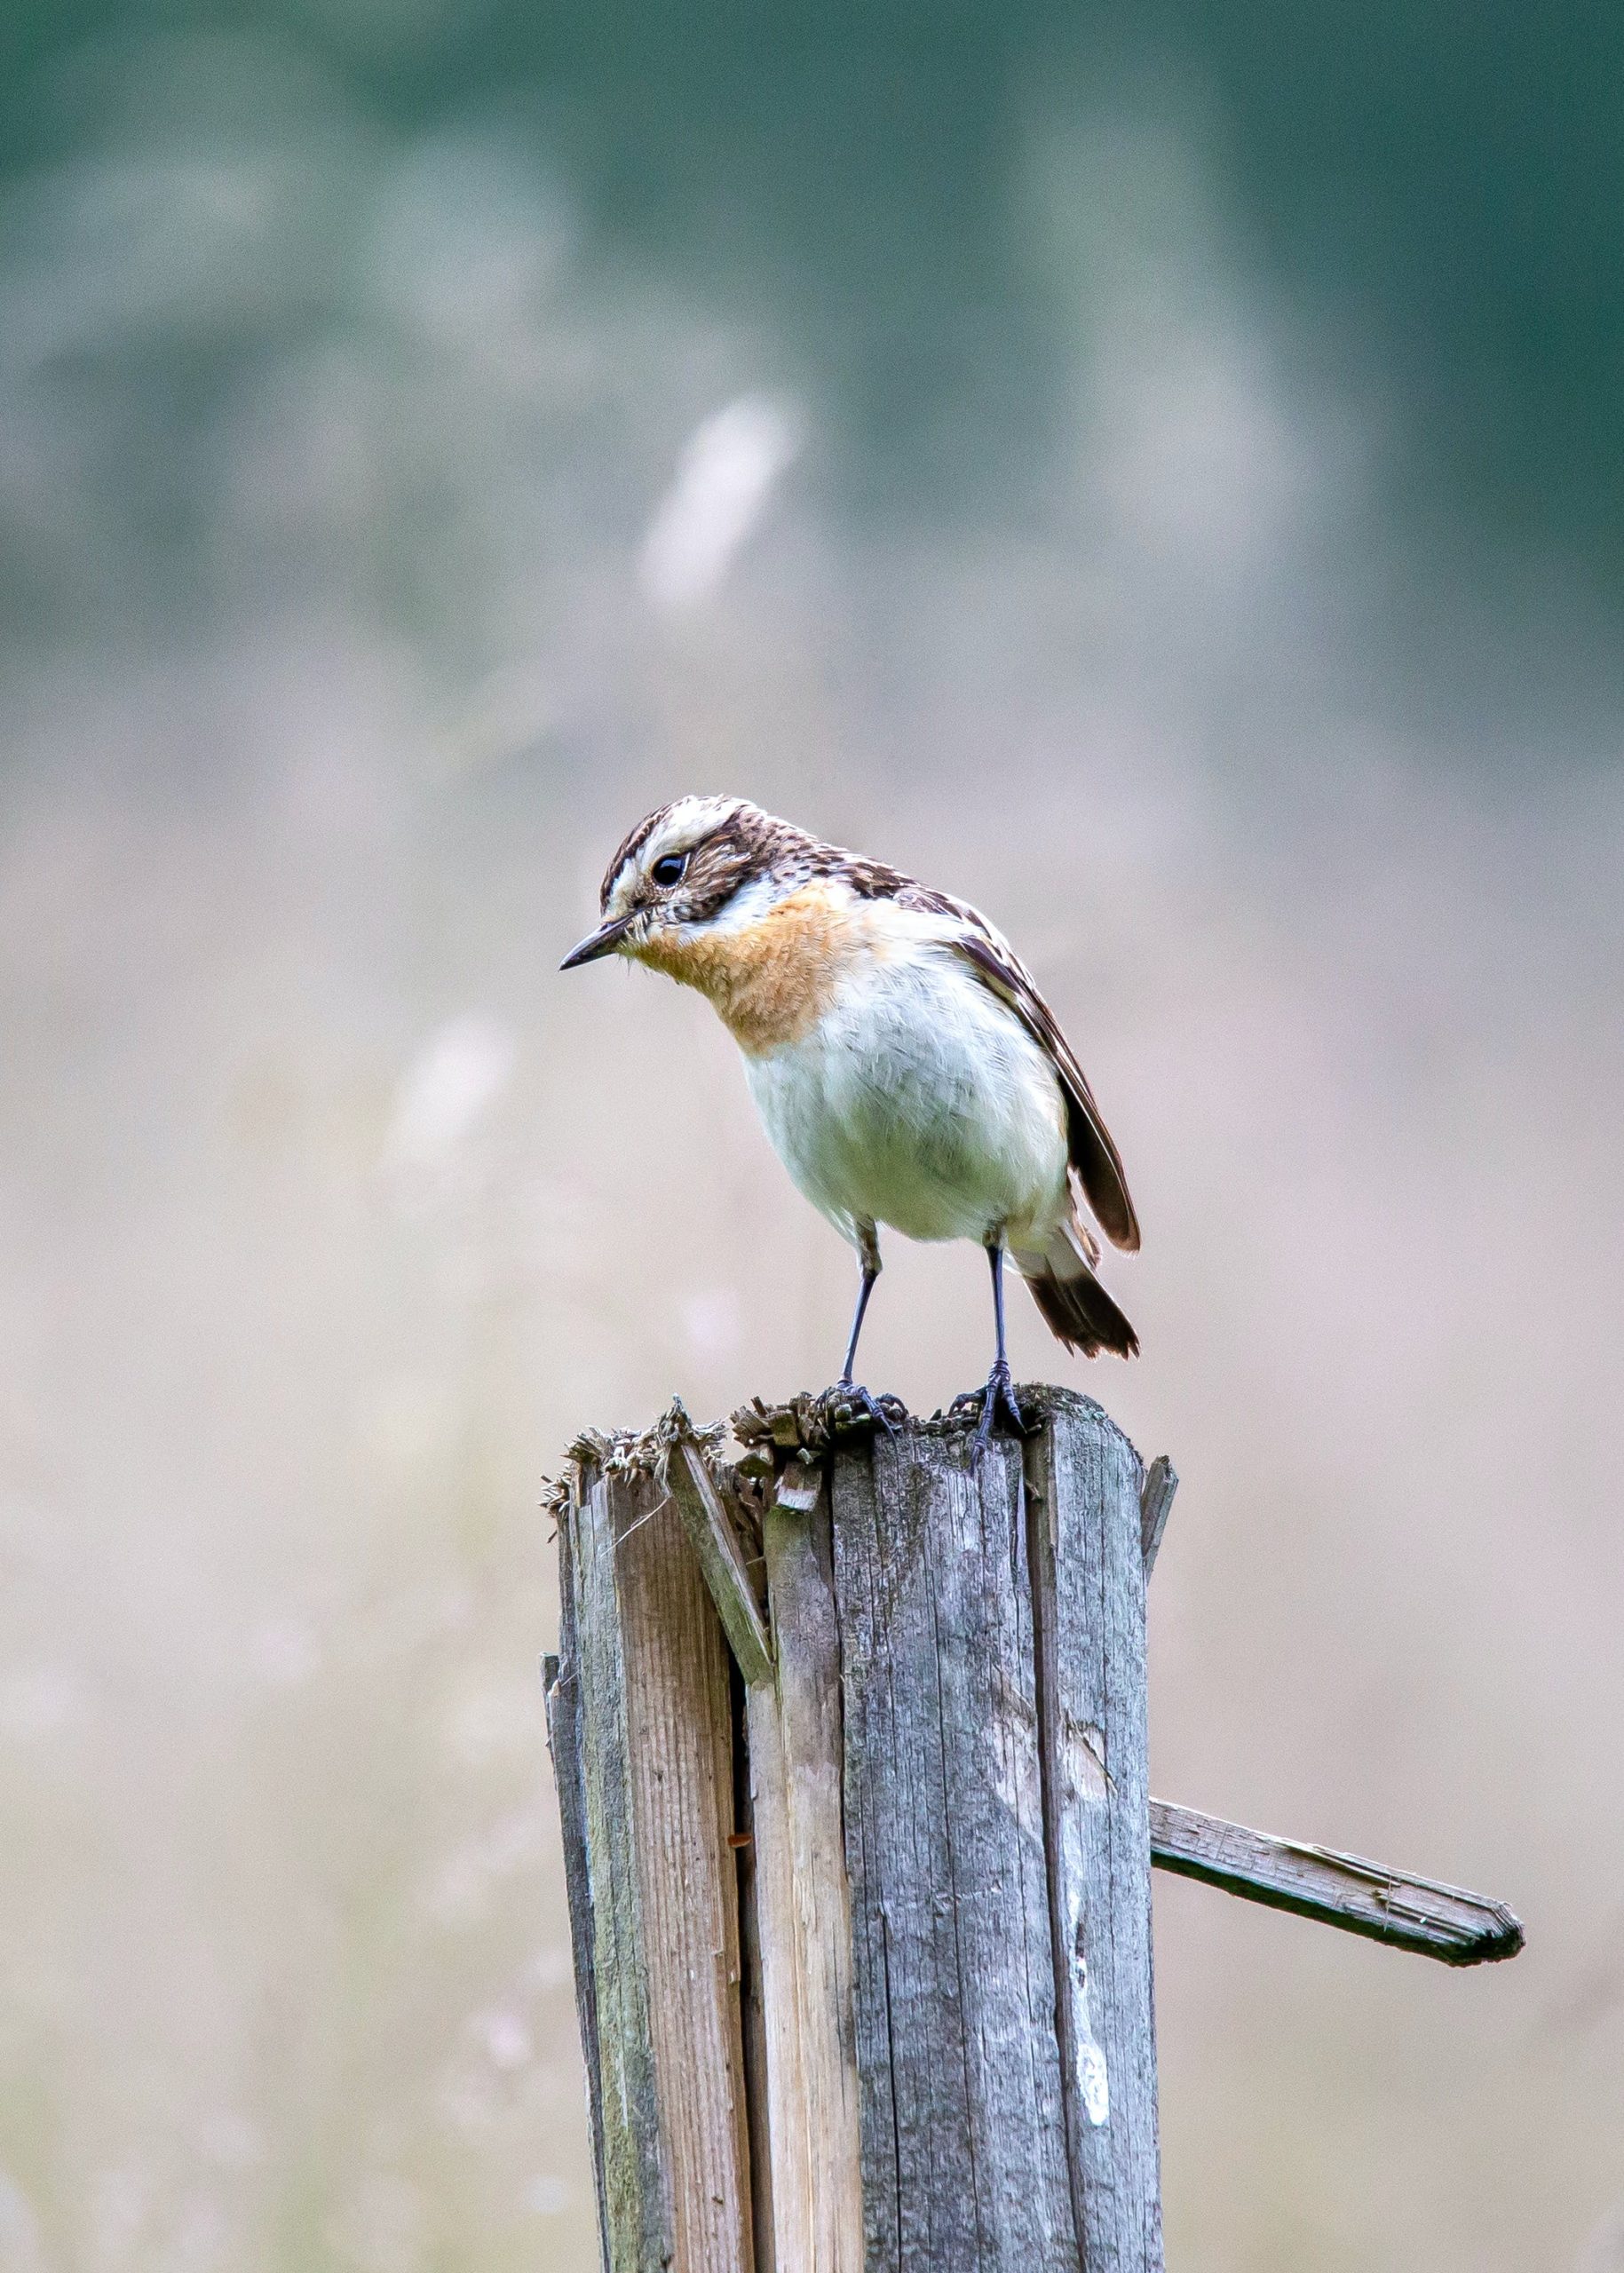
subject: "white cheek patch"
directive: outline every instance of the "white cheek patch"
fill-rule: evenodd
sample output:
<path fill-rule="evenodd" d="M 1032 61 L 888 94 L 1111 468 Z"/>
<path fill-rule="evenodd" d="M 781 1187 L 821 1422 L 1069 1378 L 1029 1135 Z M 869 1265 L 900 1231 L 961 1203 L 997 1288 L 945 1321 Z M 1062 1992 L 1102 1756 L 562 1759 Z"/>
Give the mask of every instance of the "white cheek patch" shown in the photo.
<path fill-rule="evenodd" d="M 768 875 L 758 875 L 744 883 L 714 915 L 699 924 L 685 924 L 681 927 L 684 937 L 727 935 L 745 931 L 763 917 L 779 899 L 786 896 L 786 887 Z"/>

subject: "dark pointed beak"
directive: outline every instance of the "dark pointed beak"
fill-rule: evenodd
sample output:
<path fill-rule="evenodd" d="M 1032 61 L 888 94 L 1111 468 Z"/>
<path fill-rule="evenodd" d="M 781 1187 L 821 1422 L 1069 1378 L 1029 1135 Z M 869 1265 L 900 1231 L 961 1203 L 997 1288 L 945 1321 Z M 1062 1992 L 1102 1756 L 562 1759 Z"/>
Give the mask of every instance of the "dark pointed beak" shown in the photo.
<path fill-rule="evenodd" d="M 629 929 L 633 919 L 631 915 L 625 915 L 606 923 L 575 946 L 564 959 L 558 969 L 565 970 L 589 962 L 614 951 Z"/>

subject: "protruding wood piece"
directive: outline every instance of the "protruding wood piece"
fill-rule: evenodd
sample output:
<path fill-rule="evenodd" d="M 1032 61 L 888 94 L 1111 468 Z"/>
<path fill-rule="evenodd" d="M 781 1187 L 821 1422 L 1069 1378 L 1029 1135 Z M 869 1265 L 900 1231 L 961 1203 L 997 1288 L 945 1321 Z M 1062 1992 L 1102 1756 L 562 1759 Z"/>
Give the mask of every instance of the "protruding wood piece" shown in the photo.
<path fill-rule="evenodd" d="M 1141 1538 L 1145 1574 L 1147 1581 L 1153 1567 L 1179 1481 L 1169 1458 L 1165 1454 L 1155 1457 L 1146 1472 L 1140 1497 Z"/>
<path fill-rule="evenodd" d="M 747 1683 L 769 1681 L 772 1669 L 772 1647 L 718 1488 L 701 1452 L 689 1436 L 682 1434 L 672 1443 L 669 1461 L 669 1483 L 729 1642 Z"/>
<path fill-rule="evenodd" d="M 1160 1868 L 1218 1887 L 1235 1895 L 1457 1966 L 1508 1960 L 1525 1945 L 1521 1923 L 1506 1906 L 1487 1897 L 1414 1876 L 1357 1857 L 1267 1834 L 1176 1805 L 1151 1801 L 1152 1859 Z"/>
<path fill-rule="evenodd" d="M 820 1465 L 804 1455 L 798 1455 L 788 1463 L 777 1478 L 774 1497 L 777 1507 L 793 1514 L 808 1515 L 817 1506 L 823 1482 L 823 1473 Z"/>

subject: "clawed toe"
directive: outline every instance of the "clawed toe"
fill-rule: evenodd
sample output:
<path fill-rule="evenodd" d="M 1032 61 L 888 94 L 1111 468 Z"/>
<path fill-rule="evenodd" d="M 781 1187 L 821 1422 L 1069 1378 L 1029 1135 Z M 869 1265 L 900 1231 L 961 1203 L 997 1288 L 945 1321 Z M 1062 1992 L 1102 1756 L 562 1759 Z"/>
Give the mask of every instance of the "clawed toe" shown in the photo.
<path fill-rule="evenodd" d="M 867 1417 L 870 1422 L 883 1429 L 889 1437 L 894 1439 L 896 1433 L 895 1423 L 882 1404 L 867 1388 L 843 1378 L 829 1393 L 830 1398 Z"/>
<path fill-rule="evenodd" d="M 1017 1434 L 1025 1434 L 1026 1424 L 1013 1389 L 1010 1366 L 1002 1361 L 993 1366 L 982 1395 L 980 1414 L 972 1441 L 972 1456 L 978 1460 L 990 1445 L 1001 1406 Z"/>

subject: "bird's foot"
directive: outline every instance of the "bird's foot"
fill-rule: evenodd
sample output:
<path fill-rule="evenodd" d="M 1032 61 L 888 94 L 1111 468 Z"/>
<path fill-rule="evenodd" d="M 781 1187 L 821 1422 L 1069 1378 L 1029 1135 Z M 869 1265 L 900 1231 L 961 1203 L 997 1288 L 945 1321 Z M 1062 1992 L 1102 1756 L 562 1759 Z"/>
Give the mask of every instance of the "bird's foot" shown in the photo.
<path fill-rule="evenodd" d="M 848 1377 L 843 1376 L 828 1393 L 830 1414 L 844 1418 L 858 1414 L 864 1416 L 874 1425 L 883 1428 L 889 1437 L 896 1437 L 896 1424 L 881 1399 L 875 1398 L 866 1387 L 855 1383 Z M 894 1405 L 896 1399 L 887 1400 Z"/>
<path fill-rule="evenodd" d="M 1009 1363 L 1001 1359 L 994 1365 L 982 1394 L 980 1414 L 972 1440 L 971 1459 L 978 1461 L 990 1447 L 1001 1406 L 1017 1434 L 1024 1435 L 1027 1426 L 1014 1391 Z"/>

